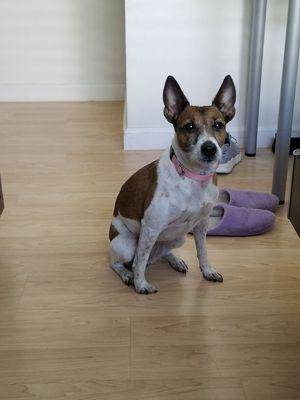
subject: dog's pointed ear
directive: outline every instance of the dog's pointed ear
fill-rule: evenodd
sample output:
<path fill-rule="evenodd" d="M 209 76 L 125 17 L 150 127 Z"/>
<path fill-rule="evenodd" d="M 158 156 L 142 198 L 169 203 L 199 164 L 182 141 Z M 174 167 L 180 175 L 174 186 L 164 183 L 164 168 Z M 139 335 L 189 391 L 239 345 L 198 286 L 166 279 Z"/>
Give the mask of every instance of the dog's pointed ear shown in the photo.
<path fill-rule="evenodd" d="M 212 103 L 215 106 L 220 110 L 223 115 L 227 124 L 234 116 L 235 114 L 235 107 L 234 107 L 236 99 L 236 92 L 234 83 L 230 75 L 227 75 L 224 80 L 219 90 Z"/>
<path fill-rule="evenodd" d="M 166 118 L 169 122 L 174 124 L 181 113 L 189 104 L 188 101 L 174 77 L 168 76 L 166 80 L 163 92 L 163 99 L 165 107 L 164 108 L 164 114 Z"/>

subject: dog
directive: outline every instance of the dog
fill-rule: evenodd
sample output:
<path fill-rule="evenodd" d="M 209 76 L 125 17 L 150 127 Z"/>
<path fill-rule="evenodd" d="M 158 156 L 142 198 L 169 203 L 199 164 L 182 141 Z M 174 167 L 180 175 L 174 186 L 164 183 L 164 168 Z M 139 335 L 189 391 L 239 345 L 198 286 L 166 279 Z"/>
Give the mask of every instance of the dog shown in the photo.
<path fill-rule="evenodd" d="M 221 148 L 227 139 L 226 125 L 235 115 L 236 92 L 232 78 L 227 74 L 211 105 L 198 107 L 190 104 L 174 77 L 168 76 L 163 90 L 164 116 L 173 125 L 175 132 L 171 147 L 165 151 L 159 159 L 143 167 L 130 177 L 121 188 L 116 201 L 109 233 L 111 260 L 111 266 L 126 285 L 133 285 L 137 293 L 146 294 L 157 292 L 156 288 L 146 280 L 145 271 L 147 266 L 161 259 L 166 260 L 173 269 L 186 274 L 188 268 L 184 261 L 174 255 L 171 250 L 183 246 L 187 233 L 192 232 L 194 237 L 200 269 L 206 281 L 223 282 L 222 275 L 209 265 L 207 256 L 206 239 L 209 217 L 219 193 L 213 179 L 222 155 Z"/>

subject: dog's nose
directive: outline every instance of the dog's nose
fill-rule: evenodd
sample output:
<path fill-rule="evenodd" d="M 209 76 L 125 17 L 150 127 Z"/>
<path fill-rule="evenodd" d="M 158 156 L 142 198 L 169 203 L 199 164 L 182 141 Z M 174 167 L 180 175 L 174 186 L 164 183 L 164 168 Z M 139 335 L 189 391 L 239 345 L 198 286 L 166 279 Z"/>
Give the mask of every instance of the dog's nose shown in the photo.
<path fill-rule="evenodd" d="M 207 141 L 203 143 L 201 147 L 201 150 L 204 156 L 209 157 L 211 157 L 215 155 L 217 151 L 217 147 L 216 146 L 213 142 L 209 141 Z"/>

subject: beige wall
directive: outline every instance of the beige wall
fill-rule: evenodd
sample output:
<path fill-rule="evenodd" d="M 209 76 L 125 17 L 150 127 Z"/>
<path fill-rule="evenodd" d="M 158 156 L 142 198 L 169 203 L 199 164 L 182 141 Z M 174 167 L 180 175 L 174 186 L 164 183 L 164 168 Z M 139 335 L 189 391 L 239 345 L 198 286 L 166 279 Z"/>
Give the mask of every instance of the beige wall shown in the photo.
<path fill-rule="evenodd" d="M 124 0 L 0 0 L 0 100 L 82 100 L 123 99 L 125 79 L 124 29 Z"/>

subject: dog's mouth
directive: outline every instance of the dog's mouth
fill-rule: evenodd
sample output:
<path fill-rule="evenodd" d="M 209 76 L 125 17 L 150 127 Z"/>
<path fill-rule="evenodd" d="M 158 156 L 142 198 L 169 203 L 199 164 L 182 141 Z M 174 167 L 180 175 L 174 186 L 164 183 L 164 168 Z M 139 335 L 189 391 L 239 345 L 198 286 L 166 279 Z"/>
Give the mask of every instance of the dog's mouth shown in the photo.
<path fill-rule="evenodd" d="M 180 151 L 180 147 L 178 150 L 182 164 L 188 169 L 195 172 L 201 173 L 209 173 L 214 172 L 217 168 L 220 161 L 222 155 L 220 150 L 215 144 L 211 145 L 212 141 L 206 144 L 206 149 L 204 145 L 204 152 L 203 149 L 203 145 L 199 148 L 192 148 L 187 152 Z"/>
<path fill-rule="evenodd" d="M 200 153 L 198 157 L 198 160 L 200 164 L 205 164 L 203 165 L 211 166 L 214 164 L 219 164 L 221 157 L 219 153 L 217 152 L 216 154 L 212 155 L 203 155 L 203 153 Z"/>
<path fill-rule="evenodd" d="M 202 156 L 200 157 L 200 161 L 204 162 L 205 163 L 210 164 L 208 163 L 218 162 L 218 157 L 214 155 L 215 156 Z"/>

